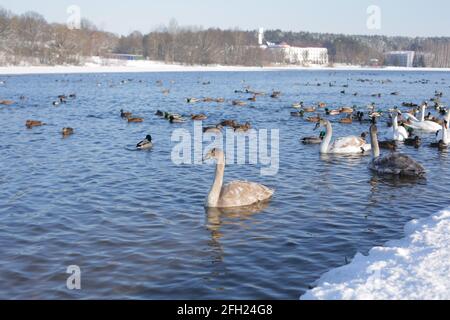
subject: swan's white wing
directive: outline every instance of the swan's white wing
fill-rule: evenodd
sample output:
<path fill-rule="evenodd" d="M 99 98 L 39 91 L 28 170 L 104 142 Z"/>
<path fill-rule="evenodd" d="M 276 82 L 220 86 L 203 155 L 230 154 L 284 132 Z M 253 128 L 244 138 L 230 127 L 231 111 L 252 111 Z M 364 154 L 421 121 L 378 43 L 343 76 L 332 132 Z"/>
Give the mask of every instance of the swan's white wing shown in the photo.
<path fill-rule="evenodd" d="M 235 181 L 226 185 L 222 188 L 218 206 L 222 208 L 249 206 L 254 204 L 268 200 L 274 195 L 274 191 L 265 186 L 256 183 L 240 181 Z"/>
<path fill-rule="evenodd" d="M 353 136 L 349 136 L 351 137 L 346 137 L 337 139 L 330 147 L 330 153 L 340 153 L 344 154 L 349 153 L 347 154 L 356 153 L 362 153 L 371 149 L 370 144 L 367 144 L 365 140 L 359 137 Z"/>

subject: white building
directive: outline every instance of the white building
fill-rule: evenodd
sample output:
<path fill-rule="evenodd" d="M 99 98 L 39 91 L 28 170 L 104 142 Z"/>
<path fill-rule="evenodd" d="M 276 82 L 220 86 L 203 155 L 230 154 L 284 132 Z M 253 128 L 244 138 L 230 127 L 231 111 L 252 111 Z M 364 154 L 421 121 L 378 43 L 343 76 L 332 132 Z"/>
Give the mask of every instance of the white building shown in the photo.
<path fill-rule="evenodd" d="M 277 51 L 281 51 L 284 55 L 288 63 L 295 64 L 308 65 L 312 64 L 317 65 L 326 65 L 329 63 L 328 52 L 328 48 L 314 47 L 295 47 L 291 46 L 286 43 L 276 44 L 268 42 L 265 44 L 263 44 L 264 38 L 264 30 L 260 27 L 258 38 L 259 44 L 261 48 L 271 50 Z"/>

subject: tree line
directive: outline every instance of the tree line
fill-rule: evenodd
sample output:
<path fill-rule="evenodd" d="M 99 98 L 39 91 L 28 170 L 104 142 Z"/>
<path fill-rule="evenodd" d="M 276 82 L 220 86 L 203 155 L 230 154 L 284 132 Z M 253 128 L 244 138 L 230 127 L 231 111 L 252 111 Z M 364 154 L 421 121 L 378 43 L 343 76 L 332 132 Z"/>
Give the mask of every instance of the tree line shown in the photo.
<path fill-rule="evenodd" d="M 135 31 L 126 36 L 121 36 L 100 30 L 92 23 L 86 20 L 82 20 L 80 29 L 71 30 L 65 24 L 49 23 L 40 14 L 33 12 L 17 15 L 0 7 L 0 65 L 15 65 L 24 63 L 46 65 L 69 64 L 82 64 L 86 58 L 94 56 L 107 57 L 112 53 L 141 55 L 146 59 L 173 63 L 206 65 L 210 64 L 256 66 L 264 66 L 287 63 L 286 58 L 282 52 L 262 49 L 258 46 L 256 31 L 245 31 L 237 29 L 222 30 L 217 28 L 205 29 L 197 26 L 181 27 L 173 20 L 166 26 L 159 27 L 147 34 Z M 450 67 L 450 37 L 434 38 L 420 38 L 329 34 L 305 32 L 287 32 L 280 30 L 266 30 L 265 41 L 277 43 L 285 42 L 293 46 L 310 47 L 324 47 L 328 49 L 330 63 L 340 63 L 358 65 L 367 65 L 376 58 L 382 65 L 385 51 L 412 50 L 416 52 L 415 65 L 421 67 Z"/>

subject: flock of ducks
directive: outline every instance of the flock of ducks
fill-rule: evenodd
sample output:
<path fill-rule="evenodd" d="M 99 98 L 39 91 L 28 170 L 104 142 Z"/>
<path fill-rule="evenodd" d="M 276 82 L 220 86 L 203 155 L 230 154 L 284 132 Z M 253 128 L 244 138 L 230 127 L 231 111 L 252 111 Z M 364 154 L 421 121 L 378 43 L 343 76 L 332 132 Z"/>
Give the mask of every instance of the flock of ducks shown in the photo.
<path fill-rule="evenodd" d="M 421 144 L 421 138 L 414 133 L 435 134 L 435 141 L 430 146 L 442 150 L 446 149 L 450 142 L 448 127 L 450 120 L 450 112 L 444 108 L 439 99 L 443 96 L 442 92 L 436 92 L 432 100 L 435 104 L 434 108 L 443 118 L 433 117 L 430 111 L 427 115 L 428 102 L 419 105 L 405 101 L 401 106 L 410 109 L 403 113 L 396 107 L 388 111 L 389 139 L 380 141 L 378 135 L 377 119 L 384 117 L 385 112 L 376 109 L 375 104 L 368 105 L 367 111 L 358 110 L 354 107 L 344 107 L 332 109 L 322 102 L 314 106 L 307 106 L 302 102 L 297 102 L 291 105 L 297 110 L 290 115 L 294 117 L 305 118 L 306 122 L 316 123 L 315 130 L 323 128 L 318 136 L 306 137 L 301 140 L 305 144 L 315 144 L 320 145 L 320 154 L 367 154 L 370 150 L 373 158 L 368 165 L 369 169 L 379 174 L 413 177 L 422 177 L 426 174 L 424 167 L 409 156 L 395 152 L 398 143 L 419 148 Z M 234 181 L 224 185 L 224 176 L 226 159 L 223 151 L 216 148 L 208 152 L 204 160 L 216 160 L 216 175 L 205 204 L 206 208 L 232 208 L 249 206 L 265 202 L 271 199 L 275 191 L 261 184 L 243 181 Z M 343 117 L 337 120 L 338 124 L 366 123 L 370 124 L 369 132 L 364 132 L 360 135 L 341 137 L 333 140 L 333 127 L 330 118 L 342 115 Z M 203 128 L 204 133 L 221 134 L 225 128 L 231 128 L 236 132 L 248 132 L 253 126 L 248 122 L 241 124 L 234 120 L 224 120 L 217 124 Z M 208 115 L 200 114 L 182 115 L 158 110 L 155 115 L 173 124 L 184 123 L 189 119 L 193 121 L 203 121 L 208 119 Z M 258 92 L 247 87 L 243 90 L 236 90 L 235 93 L 251 95 L 247 100 L 231 100 L 231 106 L 242 107 L 266 94 L 262 92 Z M 122 109 L 119 116 L 129 123 L 142 123 L 145 119 Z M 193 104 L 201 102 L 216 103 L 225 103 L 225 98 L 197 98 L 191 97 L 186 99 L 186 103 Z M 151 134 L 147 136 L 135 146 L 137 150 L 148 150 L 153 148 L 153 140 Z M 76 94 L 58 96 L 52 104 L 58 106 L 76 98 Z M 27 129 L 47 125 L 41 121 L 27 120 L 26 125 Z M 74 128 L 67 127 L 62 129 L 63 138 L 74 134 Z M 274 91 L 268 95 L 271 99 L 277 99 L 283 94 L 279 91 Z M 2 100 L 0 105 L 10 105 L 15 103 L 9 100 Z M 170 89 L 164 89 L 160 91 L 165 95 L 170 94 Z M 380 149 L 390 150 L 385 155 L 381 154 Z M 317 113 L 317 116 L 304 117 L 309 113 Z M 157 81 L 157 86 L 163 86 L 163 81 Z M 341 94 L 345 94 L 345 90 L 341 90 Z M 390 95 L 398 95 L 397 91 Z M 369 134 L 370 141 L 366 142 Z M 206 85 L 211 83 L 202 83 Z"/>

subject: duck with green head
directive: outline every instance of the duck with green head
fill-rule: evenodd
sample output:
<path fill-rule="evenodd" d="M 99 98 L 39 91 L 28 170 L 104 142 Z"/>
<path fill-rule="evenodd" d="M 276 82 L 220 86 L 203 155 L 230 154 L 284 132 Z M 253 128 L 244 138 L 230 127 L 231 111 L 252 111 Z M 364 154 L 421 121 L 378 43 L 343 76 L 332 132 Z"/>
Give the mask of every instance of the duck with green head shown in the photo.
<path fill-rule="evenodd" d="M 147 150 L 153 147 L 152 138 L 152 136 L 151 135 L 147 135 L 145 139 L 137 144 L 136 148 L 140 150 Z"/>

